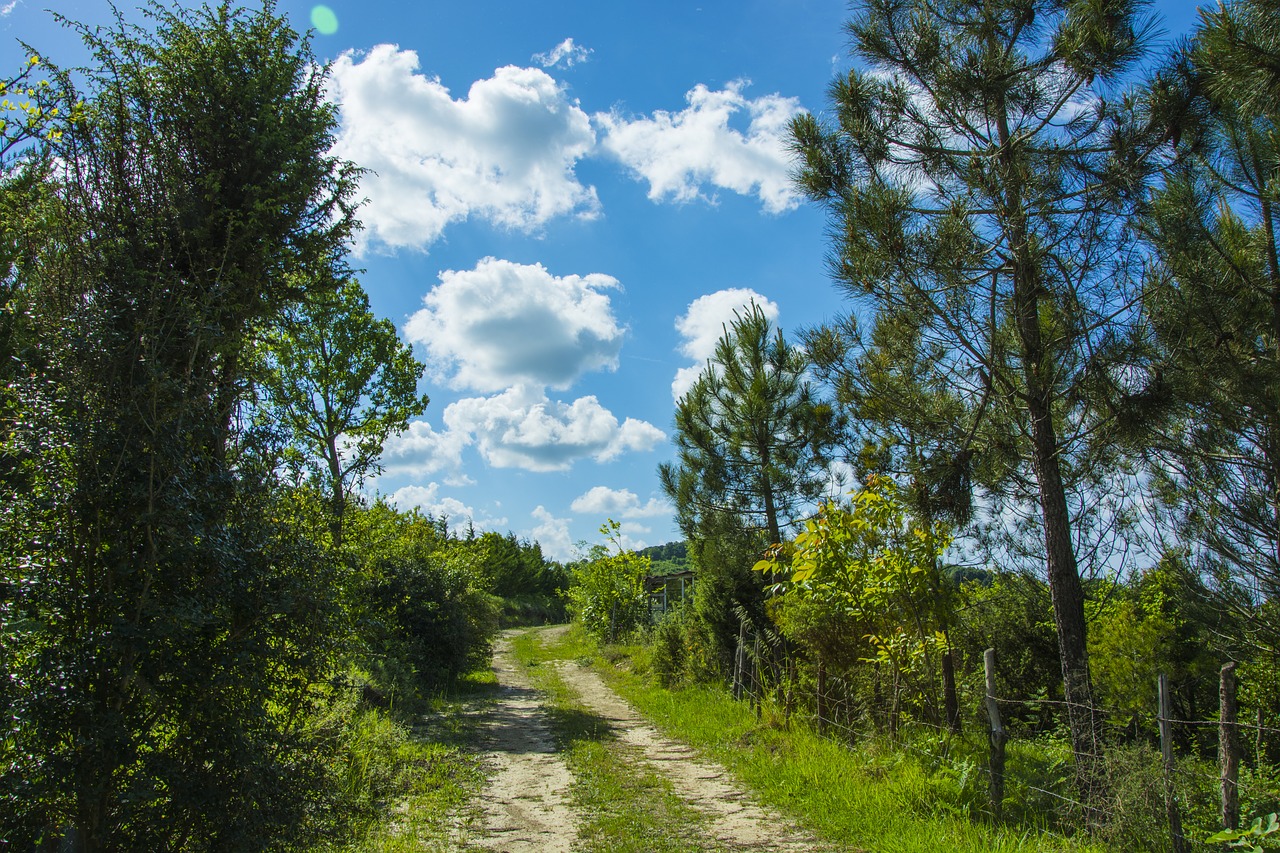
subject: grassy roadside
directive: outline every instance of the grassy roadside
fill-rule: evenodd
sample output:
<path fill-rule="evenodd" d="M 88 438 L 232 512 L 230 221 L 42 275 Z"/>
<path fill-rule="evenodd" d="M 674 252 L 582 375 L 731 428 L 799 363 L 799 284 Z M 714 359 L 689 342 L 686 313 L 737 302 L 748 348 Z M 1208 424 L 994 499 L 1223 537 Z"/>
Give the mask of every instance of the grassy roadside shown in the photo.
<path fill-rule="evenodd" d="M 572 657 L 591 661 L 608 683 L 667 735 L 690 744 L 729 769 L 762 803 L 790 816 L 822 838 L 852 849 L 891 853 L 934 853 L 940 849 L 960 853 L 1004 853 L 1008 851 L 1071 851 L 1104 853 L 1107 848 L 1058 836 L 1033 827 L 993 827 L 971 816 L 962 792 L 974 784 L 947 776 L 955 771 L 897 751 L 890 753 L 873 745 L 853 751 L 798 724 L 786 728 L 768 716 L 759 721 L 746 703 L 734 702 L 722 688 L 696 687 L 669 690 L 653 685 L 643 676 L 644 652 L 639 648 L 615 647 L 599 650 L 574 626 L 561 645 Z"/>
<path fill-rule="evenodd" d="M 449 692 L 426 699 L 395 715 L 373 710 L 358 712 L 353 722 L 348 765 L 344 768 L 351 796 L 369 800 L 368 817 L 347 846 L 326 849 L 326 853 L 405 853 L 409 851 L 457 851 L 458 826 L 476 818 L 475 804 L 486 778 L 478 756 L 471 747 L 478 735 L 477 709 L 492 701 L 497 683 L 492 672 L 486 669 L 460 679 Z"/>
<path fill-rule="evenodd" d="M 513 651 L 535 685 L 546 693 L 552 728 L 575 780 L 572 792 L 573 803 L 580 820 L 579 837 L 581 850 L 605 853 L 681 853 L 693 849 L 722 850 L 704 837 L 702 816 L 675 795 L 668 780 L 637 762 L 633 749 L 615 739 L 606 720 L 584 708 L 549 663 L 589 656 L 593 650 L 576 631 L 546 643 L 537 632 L 525 633 L 514 640 Z"/>

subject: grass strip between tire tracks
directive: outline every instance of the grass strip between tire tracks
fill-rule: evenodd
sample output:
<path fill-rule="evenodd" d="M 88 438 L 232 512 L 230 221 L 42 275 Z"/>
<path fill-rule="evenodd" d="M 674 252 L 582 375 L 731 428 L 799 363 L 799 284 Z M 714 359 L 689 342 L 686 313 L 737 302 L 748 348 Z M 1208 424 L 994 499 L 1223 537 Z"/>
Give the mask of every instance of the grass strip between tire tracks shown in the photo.
<path fill-rule="evenodd" d="M 580 820 L 578 850 L 615 853 L 684 853 L 691 850 L 717 850 L 724 849 L 705 837 L 703 816 L 682 801 L 665 778 L 644 765 L 636 751 L 618 740 L 608 720 L 583 707 L 552 665 L 555 661 L 581 658 L 590 651 L 575 631 L 545 644 L 535 631 L 514 638 L 513 649 L 517 661 L 526 668 L 532 682 L 547 695 L 547 708 L 554 733 L 575 780 L 571 795 Z"/>

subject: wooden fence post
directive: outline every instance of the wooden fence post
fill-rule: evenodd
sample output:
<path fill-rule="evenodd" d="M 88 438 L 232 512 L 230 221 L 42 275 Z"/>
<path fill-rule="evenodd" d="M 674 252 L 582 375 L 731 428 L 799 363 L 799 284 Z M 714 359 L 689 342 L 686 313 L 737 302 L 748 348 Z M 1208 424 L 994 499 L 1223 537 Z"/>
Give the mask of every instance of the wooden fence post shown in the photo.
<path fill-rule="evenodd" d="M 1239 829 L 1239 795 L 1238 790 L 1239 750 L 1236 700 L 1237 684 L 1235 674 L 1236 662 L 1228 662 L 1220 668 L 1220 705 L 1219 756 L 1221 771 L 1221 792 L 1222 822 L 1225 829 Z"/>
<path fill-rule="evenodd" d="M 1168 820 L 1174 853 L 1191 853 L 1182 829 L 1180 814 L 1174 790 L 1174 767 L 1172 750 L 1171 719 L 1171 702 L 1167 675 L 1161 673 L 1158 678 L 1158 719 L 1165 778 L 1165 793 L 1166 815 Z"/>
<path fill-rule="evenodd" d="M 992 647 L 984 652 L 984 666 L 986 693 L 986 708 L 989 721 L 989 734 L 990 756 L 989 762 L 990 776 L 989 793 L 994 823 L 998 823 L 1001 819 L 1004 790 L 1005 747 L 1007 740 L 1007 735 L 1002 725 L 996 694 L 995 668 L 996 664 L 995 651 Z"/>
<path fill-rule="evenodd" d="M 826 682 L 826 670 L 823 658 L 819 654 L 817 662 L 816 685 L 817 692 L 816 701 L 817 727 L 819 734 L 825 734 L 827 721 Z"/>
<path fill-rule="evenodd" d="M 739 701 L 743 698 L 746 655 L 745 641 L 746 629 L 746 619 L 740 619 L 740 627 L 735 655 L 732 690 L 734 699 Z"/>

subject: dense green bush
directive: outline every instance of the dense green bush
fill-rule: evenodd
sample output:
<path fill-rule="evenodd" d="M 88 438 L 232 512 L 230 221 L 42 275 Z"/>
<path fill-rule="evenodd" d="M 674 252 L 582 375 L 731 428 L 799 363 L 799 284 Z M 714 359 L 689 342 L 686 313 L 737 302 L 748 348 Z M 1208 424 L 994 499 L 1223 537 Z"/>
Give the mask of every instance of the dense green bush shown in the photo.
<path fill-rule="evenodd" d="M 650 640 L 650 666 L 658 682 L 664 687 L 711 682 L 720 676 L 707 624 L 698 618 L 690 601 L 686 600 L 678 603 L 661 618 L 654 627 Z"/>
<path fill-rule="evenodd" d="M 744 527 L 734 517 L 718 516 L 705 520 L 702 537 L 690 541 L 689 552 L 695 574 L 693 602 L 695 617 L 705 626 L 715 666 L 726 678 L 731 670 L 743 613 L 754 624 L 768 624 L 765 609 L 766 579 L 751 569 L 767 546 L 764 534 Z"/>
<path fill-rule="evenodd" d="M 620 526 L 612 520 L 601 528 L 601 533 L 610 538 L 614 552 L 603 546 L 597 546 L 586 559 L 572 565 L 572 582 L 567 594 L 569 610 L 572 616 L 597 638 L 613 643 L 649 623 L 649 605 L 644 583 L 650 568 L 650 560 L 623 548 L 619 540 Z"/>

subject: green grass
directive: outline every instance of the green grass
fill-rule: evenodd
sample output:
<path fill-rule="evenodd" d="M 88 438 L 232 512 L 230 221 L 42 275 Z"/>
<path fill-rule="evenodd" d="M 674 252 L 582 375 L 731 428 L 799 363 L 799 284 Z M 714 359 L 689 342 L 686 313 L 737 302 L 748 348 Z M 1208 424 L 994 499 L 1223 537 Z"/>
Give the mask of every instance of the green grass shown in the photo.
<path fill-rule="evenodd" d="M 485 776 L 478 757 L 470 747 L 477 737 L 477 709 L 492 701 L 496 684 L 492 671 L 482 670 L 460 679 L 450 691 L 418 701 L 412 709 L 402 709 L 393 717 L 384 711 L 356 711 L 348 722 L 348 748 L 344 751 L 345 765 L 338 770 L 344 774 L 348 800 L 365 802 L 367 817 L 344 846 L 325 848 L 346 853 L 398 853 L 402 851 L 456 851 L 457 826 L 476 819 L 476 804 Z"/>
<path fill-rule="evenodd" d="M 974 768 L 964 779 L 964 762 L 939 764 L 878 740 L 850 748 L 797 723 L 787 726 L 767 711 L 760 720 L 746 703 L 736 702 L 721 687 L 690 687 L 671 691 L 654 685 L 643 675 L 644 651 L 634 648 L 597 650 L 575 627 L 560 646 L 577 658 L 589 659 L 614 688 L 669 736 L 684 741 L 724 765 L 765 804 L 793 818 L 828 842 L 879 853 L 952 851 L 978 853 L 1003 853 L 1007 851 L 1103 851 L 1103 847 L 1058 836 L 1039 826 L 994 827 L 981 816 L 979 803 L 985 795 L 985 776 Z"/>

